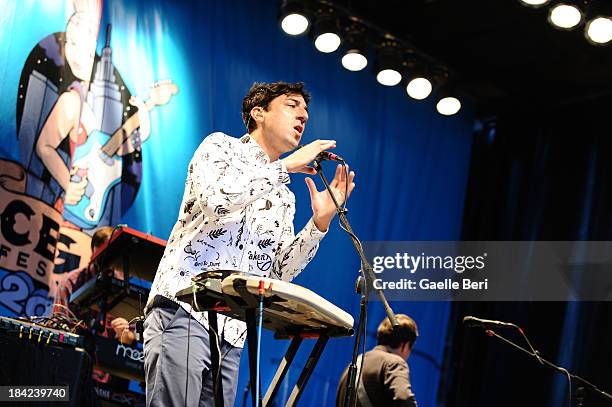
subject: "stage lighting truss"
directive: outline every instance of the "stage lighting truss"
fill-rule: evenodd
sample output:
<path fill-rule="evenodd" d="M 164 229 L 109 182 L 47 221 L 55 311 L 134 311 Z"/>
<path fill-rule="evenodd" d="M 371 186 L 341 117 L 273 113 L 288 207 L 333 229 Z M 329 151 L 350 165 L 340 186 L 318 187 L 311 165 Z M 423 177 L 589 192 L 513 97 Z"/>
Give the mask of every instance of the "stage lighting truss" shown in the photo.
<path fill-rule="evenodd" d="M 363 70 L 371 63 L 368 59 L 368 50 L 375 51 L 375 57 L 371 65 L 377 80 L 381 85 L 391 87 L 402 83 L 411 99 L 423 100 L 429 97 L 448 76 L 448 68 L 442 68 L 444 75 L 440 74 L 440 64 L 433 58 L 422 52 L 406 41 L 398 38 L 374 24 L 353 14 L 351 10 L 327 0 L 283 0 L 278 16 L 280 25 L 284 32 L 292 36 L 299 36 L 309 31 L 309 36 L 313 39 L 316 49 L 324 53 L 332 53 L 341 48 L 342 52 L 341 63 L 344 68 L 354 72 Z M 462 106 L 456 95 L 453 100 L 443 100 L 437 108 L 442 115 L 452 115 L 457 113 Z M 524 0 L 528 3 L 546 2 L 549 0 Z"/>
<path fill-rule="evenodd" d="M 603 46 L 612 43 L 612 0 L 519 0 L 522 4 L 534 7 L 541 7 L 547 4 L 551 4 L 548 11 L 548 20 L 551 25 L 561 30 L 573 30 L 585 22 L 584 27 L 584 35 L 588 42 L 597 46 Z"/>

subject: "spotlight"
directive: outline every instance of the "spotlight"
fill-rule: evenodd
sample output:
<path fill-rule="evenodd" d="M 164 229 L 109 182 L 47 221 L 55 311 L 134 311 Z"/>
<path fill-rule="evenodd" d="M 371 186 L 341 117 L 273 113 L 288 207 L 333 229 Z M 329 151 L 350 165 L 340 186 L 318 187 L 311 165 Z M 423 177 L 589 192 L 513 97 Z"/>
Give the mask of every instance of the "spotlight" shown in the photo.
<path fill-rule="evenodd" d="M 412 98 L 418 100 L 422 100 L 427 98 L 431 94 L 434 87 L 434 83 L 438 83 L 441 82 L 434 77 L 435 69 L 426 69 L 426 65 L 424 63 L 417 60 L 412 65 L 410 68 L 410 73 L 407 79 L 406 93 Z"/>
<path fill-rule="evenodd" d="M 589 7 L 587 15 L 587 23 L 585 29 L 585 36 L 589 42 L 595 45 L 606 45 L 612 41 L 612 7 L 608 1 L 593 0 Z"/>
<path fill-rule="evenodd" d="M 345 54 L 342 58 L 342 64 L 347 70 L 354 71 L 359 71 L 365 68 L 368 62 L 366 55 L 367 44 L 363 29 L 353 28 L 348 33 L 345 40 L 344 47 L 346 50 Z"/>
<path fill-rule="evenodd" d="M 436 105 L 436 108 L 439 113 L 445 116 L 451 116 L 457 113 L 461 108 L 461 103 L 456 97 L 448 96 L 447 97 L 441 98 Z"/>
<path fill-rule="evenodd" d="M 581 23 L 583 16 L 582 7 L 579 0 L 563 0 L 556 3 L 555 5 L 551 7 L 548 17 L 550 23 L 557 28 L 565 30 L 571 30 Z"/>
<path fill-rule="evenodd" d="M 598 17 L 588 22 L 585 32 L 588 40 L 592 43 L 598 45 L 605 45 L 612 41 L 612 19 L 609 17 Z"/>
<path fill-rule="evenodd" d="M 380 46 L 377 53 L 375 69 L 377 81 L 382 85 L 387 86 L 395 86 L 401 82 L 402 76 L 400 72 L 402 64 L 401 57 L 401 50 L 398 43 L 393 40 L 385 40 Z"/>
<path fill-rule="evenodd" d="M 418 100 L 422 100 L 428 97 L 431 93 L 433 88 L 432 84 L 430 80 L 426 78 L 421 76 L 417 76 L 410 80 L 406 88 L 408 95 L 412 98 Z"/>
<path fill-rule="evenodd" d="M 315 22 L 313 33 L 315 46 L 320 52 L 329 53 L 336 51 L 339 47 L 341 43 L 341 39 L 339 33 L 338 22 L 336 18 L 332 16 L 333 10 L 330 10 L 329 14 L 319 16 Z"/>
<path fill-rule="evenodd" d="M 530 7 L 534 7 L 535 8 L 540 7 L 548 3 L 551 0 L 520 0 L 522 4 Z"/>
<path fill-rule="evenodd" d="M 310 25 L 310 21 L 303 5 L 298 1 L 285 0 L 282 5 L 279 12 L 279 20 L 283 31 L 289 35 L 296 36 L 303 34 L 307 31 Z"/>
<path fill-rule="evenodd" d="M 443 72 L 440 81 L 444 83 L 439 90 L 437 94 L 438 101 L 436 104 L 436 108 L 438 112 L 442 115 L 447 116 L 451 116 L 457 113 L 461 108 L 461 103 L 456 93 L 455 88 L 452 83 L 449 82 L 448 77 L 448 72 Z"/>

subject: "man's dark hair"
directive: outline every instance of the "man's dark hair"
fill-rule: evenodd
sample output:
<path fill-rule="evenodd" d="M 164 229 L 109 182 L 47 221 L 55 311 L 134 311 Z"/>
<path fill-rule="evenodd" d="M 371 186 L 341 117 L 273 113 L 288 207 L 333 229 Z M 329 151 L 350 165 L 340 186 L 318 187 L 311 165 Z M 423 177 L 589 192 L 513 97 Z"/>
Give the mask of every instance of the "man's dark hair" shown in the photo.
<path fill-rule="evenodd" d="M 109 240 L 113 232 L 114 228 L 109 226 L 98 228 L 92 237 L 91 244 L 91 248 L 93 252 L 95 248 L 98 248 Z"/>
<path fill-rule="evenodd" d="M 300 82 L 296 83 L 289 83 L 281 81 L 272 83 L 254 83 L 244 97 L 242 105 L 242 118 L 250 134 L 256 127 L 255 121 L 251 119 L 250 113 L 253 108 L 258 106 L 266 110 L 272 100 L 281 95 L 293 94 L 300 95 L 304 98 L 305 103 L 308 104 L 310 100 L 310 94 L 304 88 L 304 83 Z"/>
<path fill-rule="evenodd" d="M 403 343 L 408 343 L 411 350 L 418 335 L 418 330 L 415 321 L 405 314 L 397 314 L 396 316 L 399 326 L 394 330 L 390 322 L 387 317 L 382 321 L 377 330 L 377 341 L 379 345 L 384 345 L 393 348 L 397 348 Z"/>

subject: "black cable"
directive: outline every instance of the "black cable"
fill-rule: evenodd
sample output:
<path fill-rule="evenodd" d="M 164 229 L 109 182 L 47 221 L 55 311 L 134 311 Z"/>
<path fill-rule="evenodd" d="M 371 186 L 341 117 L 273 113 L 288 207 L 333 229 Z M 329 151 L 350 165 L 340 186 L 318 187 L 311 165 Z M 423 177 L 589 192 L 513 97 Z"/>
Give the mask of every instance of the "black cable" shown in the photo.
<path fill-rule="evenodd" d="M 221 372 L 221 368 L 223 360 L 226 358 L 234 346 L 229 343 L 230 347 L 221 356 L 220 334 L 213 330 L 214 331 L 217 338 L 217 347 L 219 351 L 220 355 L 219 362 L 219 366 L 216 379 L 217 387 L 219 383 L 219 375 Z M 237 341 L 239 341 L 244 337 L 247 332 L 246 328 L 239 337 Z M 224 316 L 228 319 L 230 317 Z M 222 333 L 223 331 L 224 327 L 221 331 Z M 215 391 L 219 389 L 215 388 Z"/>
<path fill-rule="evenodd" d="M 533 347 L 530 341 L 524 332 L 522 328 L 518 327 L 516 328 L 525 340 L 529 347 L 533 355 L 537 359 L 540 364 L 545 365 L 537 350 Z M 568 379 L 568 384 L 569 400 L 568 398 L 569 407 L 571 407 L 572 403 L 572 385 L 571 376 L 568 370 L 562 367 L 559 367 L 560 371 L 564 373 Z"/>
<path fill-rule="evenodd" d="M 571 373 L 564 368 L 556 365 L 553 363 L 541 357 L 530 350 L 526 349 L 497 333 L 490 328 L 485 331 L 489 336 L 493 336 L 499 339 L 517 349 L 537 359 L 541 363 L 546 366 L 567 375 L 569 380 L 572 380 L 580 382 L 584 384 L 592 391 L 605 398 L 609 401 L 612 400 L 612 395 L 598 388 L 593 384 L 581 377 Z"/>
<path fill-rule="evenodd" d="M 187 407 L 188 388 L 189 382 L 189 366 L 190 344 L 190 335 L 191 323 L 192 317 L 191 312 L 188 312 L 189 323 L 188 324 L 187 346 L 186 373 L 185 390 L 184 403 L 184 407 Z M 177 313 L 180 309 L 180 305 L 179 304 L 179 309 L 177 309 Z M 193 305 L 191 307 L 193 310 Z"/>
<path fill-rule="evenodd" d="M 366 350 L 367 334 L 367 306 L 364 312 L 364 317 L 361 334 L 363 339 L 362 348 L 362 354 L 361 361 L 358 373 L 356 377 L 354 388 L 355 389 L 354 406 L 356 407 L 357 403 L 357 388 L 361 379 L 362 375 L 365 357 Z M 364 278 L 364 286 L 366 283 L 365 276 Z M 367 286 L 363 289 L 367 290 Z M 363 295 L 367 296 L 367 292 Z M 366 300 L 366 306 L 367 304 L 367 298 Z M 362 274 L 364 274 L 362 270 Z"/>

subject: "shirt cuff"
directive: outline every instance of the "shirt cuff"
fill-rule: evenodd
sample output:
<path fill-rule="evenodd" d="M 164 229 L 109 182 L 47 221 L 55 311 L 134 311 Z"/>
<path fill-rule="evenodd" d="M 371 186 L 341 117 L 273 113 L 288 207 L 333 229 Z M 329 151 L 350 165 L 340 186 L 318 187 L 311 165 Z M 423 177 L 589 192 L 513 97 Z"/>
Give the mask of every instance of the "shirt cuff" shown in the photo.
<path fill-rule="evenodd" d="M 315 226 L 312 216 L 306 225 L 305 228 L 308 232 L 308 236 L 312 237 L 311 238 L 320 240 L 326 235 L 329 230 L 329 228 L 324 232 L 321 231 Z"/>

